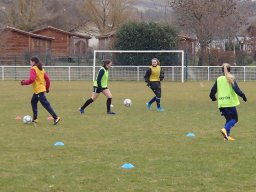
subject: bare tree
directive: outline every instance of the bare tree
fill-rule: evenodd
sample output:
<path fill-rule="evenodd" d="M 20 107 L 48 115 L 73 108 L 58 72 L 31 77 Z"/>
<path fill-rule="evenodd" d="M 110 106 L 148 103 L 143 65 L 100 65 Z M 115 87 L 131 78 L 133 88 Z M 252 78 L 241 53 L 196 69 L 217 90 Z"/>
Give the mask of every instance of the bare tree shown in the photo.
<path fill-rule="evenodd" d="M 43 23 L 41 24 L 54 26 L 54 27 L 69 31 L 74 30 L 80 26 L 85 24 L 88 20 L 87 14 L 81 14 L 80 10 L 81 4 L 84 0 L 69 1 L 71 0 L 45 0 L 47 3 L 45 5 L 48 14 L 44 19 Z"/>
<path fill-rule="evenodd" d="M 128 20 L 130 15 L 129 10 L 130 6 L 133 4 L 134 0 L 94 0 L 96 1 L 88 0 L 84 0 L 84 4 L 82 12 L 85 14 L 87 14 L 90 19 L 90 21 L 94 23 L 98 28 L 101 33 L 109 32 L 109 31 L 113 30 L 123 23 L 127 20 Z"/>
<path fill-rule="evenodd" d="M 4 4 L 4 11 L 2 8 L 0 11 L 0 23 L 11 26 L 21 29 L 29 31 L 42 26 L 49 25 L 66 30 L 71 30 L 83 24 L 88 20 L 86 15 L 81 15 L 79 11 L 82 0 L 71 1 L 69 0 L 10 0 Z"/>
<path fill-rule="evenodd" d="M 206 57 L 206 53 L 208 44 L 214 39 L 219 38 L 224 38 L 234 35 L 244 23 L 243 19 L 238 10 L 238 0 L 170 0 L 170 6 L 174 9 L 177 19 L 178 24 L 183 30 L 191 32 L 195 34 L 200 44 L 200 49 L 199 60 L 198 65 L 208 65 L 208 60 Z"/>
<path fill-rule="evenodd" d="M 43 8 L 43 1 L 41 0 L 33 1 L 35 0 L 13 0 L 7 5 L 4 17 L 4 23 L 8 25 L 16 27 L 24 30 L 28 30 L 32 29 L 38 24 L 42 17 L 43 13 L 42 6 Z"/>
<path fill-rule="evenodd" d="M 155 10 L 150 10 L 148 11 L 153 11 L 154 14 L 155 12 L 155 17 L 158 19 L 155 21 L 159 22 L 160 21 L 166 23 L 172 23 L 172 9 L 168 6 L 169 4 L 169 0 L 157 0 L 159 1 L 155 1 L 154 4 Z"/>

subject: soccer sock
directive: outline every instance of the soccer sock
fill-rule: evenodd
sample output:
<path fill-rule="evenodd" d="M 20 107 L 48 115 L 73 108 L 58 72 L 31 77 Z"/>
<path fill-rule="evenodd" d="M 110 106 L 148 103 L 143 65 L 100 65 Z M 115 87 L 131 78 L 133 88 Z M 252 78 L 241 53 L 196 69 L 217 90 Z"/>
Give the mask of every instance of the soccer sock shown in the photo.
<path fill-rule="evenodd" d="M 110 107 L 112 99 L 113 98 L 107 98 L 106 107 L 107 105 L 107 112 L 110 112 Z"/>
<path fill-rule="evenodd" d="M 37 106 L 36 108 L 32 107 L 33 115 L 33 121 L 35 118 L 36 120 L 38 115 Z"/>
<path fill-rule="evenodd" d="M 85 110 L 84 109 L 94 101 L 91 97 L 90 99 L 87 100 L 81 108 L 81 109 Z"/>
<path fill-rule="evenodd" d="M 156 97 L 157 108 L 160 108 L 160 98 L 158 98 Z"/>
<path fill-rule="evenodd" d="M 229 136 L 231 129 L 236 123 L 236 120 L 232 119 L 230 120 L 225 124 L 225 128 L 227 132 L 228 137 Z"/>
<path fill-rule="evenodd" d="M 156 101 L 156 97 L 153 97 L 149 102 L 150 105 L 154 102 Z"/>
<path fill-rule="evenodd" d="M 37 119 L 37 115 L 34 114 L 33 116 L 33 120 Z"/>
<path fill-rule="evenodd" d="M 31 102 L 33 114 L 33 120 L 36 119 L 37 119 L 38 113 L 37 102 L 36 102 L 32 100 Z"/>

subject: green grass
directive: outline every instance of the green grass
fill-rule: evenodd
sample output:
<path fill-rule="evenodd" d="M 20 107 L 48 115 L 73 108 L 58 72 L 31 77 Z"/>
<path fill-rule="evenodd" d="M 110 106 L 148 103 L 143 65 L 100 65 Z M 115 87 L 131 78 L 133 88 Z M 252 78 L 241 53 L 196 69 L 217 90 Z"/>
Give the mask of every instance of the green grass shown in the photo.
<path fill-rule="evenodd" d="M 240 87 L 246 94 L 248 98 L 248 103 L 241 102 L 238 111 L 240 122 L 232 129 L 232 134 L 237 140 L 233 142 L 223 141 L 219 131 L 223 126 L 225 120 L 219 114 L 216 102 L 211 102 L 208 96 L 213 82 L 191 82 L 182 84 L 174 82 L 163 82 L 162 86 L 163 90 L 162 102 L 165 112 L 157 112 L 154 107 L 151 111 L 147 110 L 145 104 L 153 95 L 143 82 L 110 82 L 110 86 L 113 96 L 113 110 L 118 114 L 114 116 L 106 115 L 105 98 L 102 94 L 96 102 L 87 108 L 85 115 L 80 115 L 78 109 L 91 94 L 92 88 L 91 82 L 75 81 L 76 82 L 53 81 L 51 91 L 47 96 L 53 107 L 62 120 L 57 126 L 53 126 L 53 122 L 47 120 L 48 114 L 39 103 L 39 124 L 35 128 L 33 124 L 26 125 L 14 119 L 18 115 L 23 116 L 31 113 L 30 100 L 32 93 L 30 86 L 21 87 L 18 81 L 0 81 L 1 90 L 0 99 L 1 105 L 0 120 L 0 130 L 1 134 L 0 145 L 1 154 L 0 163 L 0 191 L 7 192 L 100 192 L 163 192 L 203 191 L 207 192 L 246 191 L 255 191 L 256 166 L 255 111 L 256 96 L 255 82 L 239 82 Z M 132 107 L 128 108 L 121 103 L 126 98 L 131 98 L 133 102 Z M 136 167 L 133 169 L 122 169 L 121 166 L 125 163 L 131 163 Z M 62 147 L 54 146 L 55 141 L 61 141 L 66 144 Z M 188 132 L 193 132 L 196 137 L 185 137 Z"/>

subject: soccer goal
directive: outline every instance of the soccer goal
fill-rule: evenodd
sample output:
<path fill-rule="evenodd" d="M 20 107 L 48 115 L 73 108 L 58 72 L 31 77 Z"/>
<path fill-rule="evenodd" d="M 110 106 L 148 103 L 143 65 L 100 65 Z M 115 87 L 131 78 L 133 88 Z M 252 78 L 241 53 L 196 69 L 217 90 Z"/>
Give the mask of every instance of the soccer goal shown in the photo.
<path fill-rule="evenodd" d="M 165 72 L 165 79 L 184 82 L 184 50 L 94 50 L 93 67 L 93 80 L 95 80 L 97 71 L 102 64 L 102 60 L 107 59 L 111 59 L 113 62 L 113 67 L 112 65 L 110 80 L 143 80 L 146 68 L 151 64 L 151 58 L 158 58 L 161 64 L 161 66 Z"/>

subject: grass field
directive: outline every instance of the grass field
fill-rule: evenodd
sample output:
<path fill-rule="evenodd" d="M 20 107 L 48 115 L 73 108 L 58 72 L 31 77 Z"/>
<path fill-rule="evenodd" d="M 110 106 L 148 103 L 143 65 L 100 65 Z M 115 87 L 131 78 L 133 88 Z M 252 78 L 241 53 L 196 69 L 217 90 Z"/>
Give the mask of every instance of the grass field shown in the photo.
<path fill-rule="evenodd" d="M 189 82 L 184 84 L 173 82 L 163 82 L 162 86 L 163 90 L 162 104 L 166 112 L 157 112 L 154 108 L 148 112 L 145 104 L 153 95 L 143 82 L 110 82 L 110 86 L 113 96 L 113 111 L 118 114 L 113 116 L 106 115 L 105 98 L 102 94 L 96 102 L 87 108 L 85 115 L 80 115 L 78 109 L 91 94 L 92 88 L 91 82 L 78 81 L 72 82 L 52 81 L 51 92 L 46 96 L 62 120 L 57 126 L 53 126 L 53 122 L 47 120 L 48 114 L 39 103 L 39 122 L 36 127 L 32 124 L 26 125 L 20 120 L 14 120 L 17 115 L 23 116 L 31 113 L 30 100 L 32 93 L 30 86 L 21 87 L 18 81 L 0 81 L 1 91 L 0 98 L 1 106 L 0 117 L 1 121 L 0 126 L 1 137 L 0 144 L 1 155 L 0 162 L 0 192 L 139 192 L 193 192 L 197 191 L 210 192 L 225 192 L 229 191 L 254 192 L 256 188 L 256 162 L 255 113 L 256 99 L 255 82 L 239 82 L 240 87 L 246 94 L 248 98 L 248 103 L 241 102 L 238 111 L 240 121 L 232 130 L 232 134 L 237 140 L 232 142 L 224 141 L 219 132 L 224 123 L 224 119 L 219 115 L 216 102 L 211 102 L 208 96 L 213 82 Z M 133 102 L 132 107 L 128 108 L 121 103 L 126 98 L 131 98 Z M 125 163 L 131 163 L 136 167 L 132 169 L 124 169 L 120 167 Z M 65 146 L 54 146 L 56 141 L 62 141 Z M 186 137 L 189 132 L 195 133 L 195 137 Z"/>

